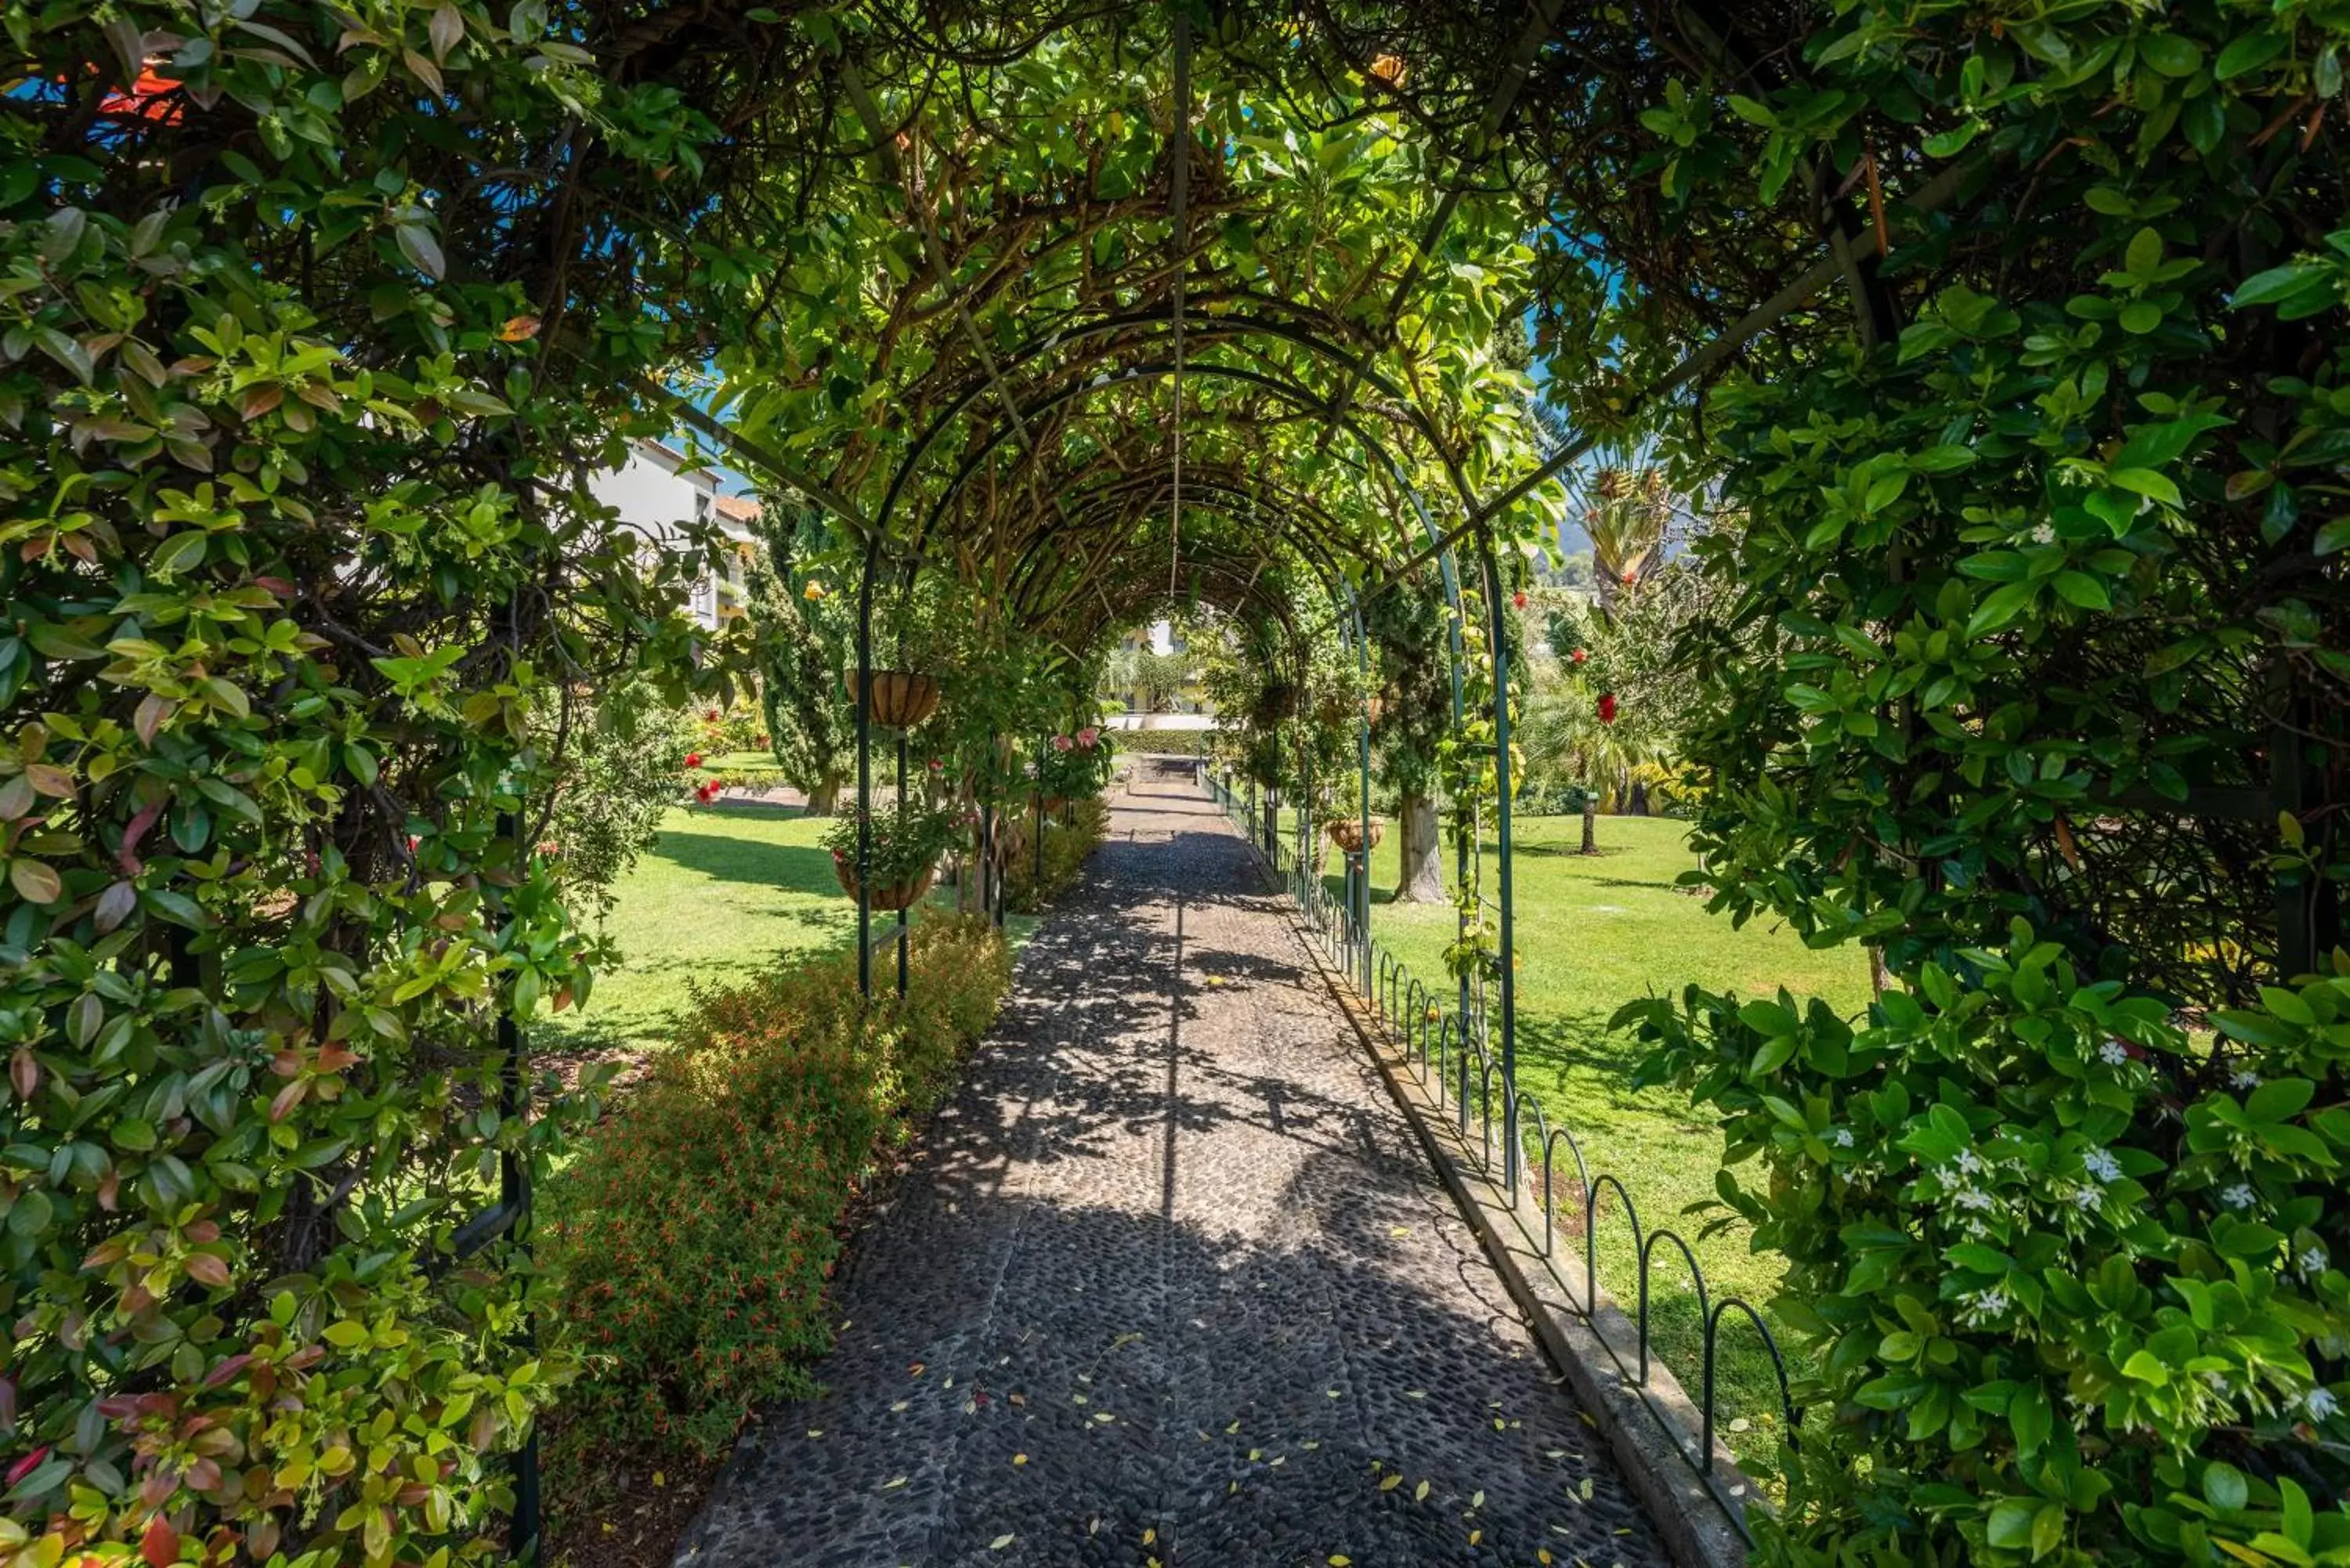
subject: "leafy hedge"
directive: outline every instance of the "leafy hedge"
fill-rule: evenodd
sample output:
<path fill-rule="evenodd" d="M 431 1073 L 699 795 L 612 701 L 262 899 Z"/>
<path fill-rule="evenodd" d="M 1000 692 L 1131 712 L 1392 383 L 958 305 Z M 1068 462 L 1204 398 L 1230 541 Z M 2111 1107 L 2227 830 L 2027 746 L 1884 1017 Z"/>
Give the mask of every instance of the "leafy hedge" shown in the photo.
<path fill-rule="evenodd" d="M 1778 1312 L 1811 1351 L 1797 1401 L 1814 1408 L 1765 1555 L 1795 1563 L 2349 1562 L 2350 1213 L 2340 1178 L 2350 1146 L 2350 960 L 2281 977 L 2277 898 L 2346 875 L 2338 809 L 2230 816 L 2230 800 L 2263 799 L 2293 732 L 2340 798 L 2350 651 L 2343 574 L 2350 382 L 2339 121 L 2350 15 L 2303 5 L 2049 6 L 1990 26 L 1976 5 L 1847 4 L 1804 18 L 1792 77 L 1688 80 L 1643 120 L 1675 199 L 1718 213 L 1783 189 L 1858 254 L 1837 312 L 1774 338 L 1711 396 L 1701 453 L 1746 518 L 1698 546 L 1714 595 L 1681 648 L 1713 695 L 1689 743 L 1710 787 L 1698 836 L 1721 909 L 1881 949 L 1894 984 L 1856 1028 L 1814 1002 L 1690 996 L 1630 1010 L 1654 1047 L 1644 1075 L 1688 1085 L 1728 1132 L 1722 1199 L 1792 1262 Z"/>
<path fill-rule="evenodd" d="M 598 1448 L 649 1443 L 706 1459 L 722 1454 L 757 1403 L 812 1391 L 807 1367 L 832 1342 L 823 1293 L 845 1240 L 839 1224 L 868 1178 L 879 1146 L 904 1138 L 949 1086 L 961 1055 L 991 1024 L 1010 982 L 1008 945 L 987 920 L 927 910 L 912 929 L 908 996 L 862 1007 L 852 954 L 784 969 L 699 999 L 679 1040 L 546 1194 L 546 1256 L 558 1281 L 561 1312 L 588 1355 L 588 1374 L 568 1395 L 554 1459 L 556 1493 L 576 1495 L 589 1486 Z"/>
<path fill-rule="evenodd" d="M 706 127 L 667 88 L 603 80 L 542 6 L 339 6 L 267 0 L 225 7 L 143 3 L 8 7 L 12 72 L 0 131 L 0 686 L 7 741 L 0 749 L 0 1048 L 9 1062 L 0 1120 L 0 1303 L 11 1325 L 0 1424 L 9 1454 L 0 1555 L 16 1562 L 480 1563 L 501 1552 L 508 1451 L 570 1373 L 567 1355 L 526 1342 L 536 1288 L 509 1241 L 458 1259 L 454 1228 L 497 1196 L 499 1156 L 542 1162 L 564 1122 L 515 1116 L 500 1009 L 528 1019 L 588 991 L 552 865 L 533 851 L 561 761 L 539 718 L 557 689 L 597 690 L 654 662 L 681 701 L 702 635 L 671 609 L 701 564 L 691 548 L 649 570 L 576 479 L 618 456 L 610 391 L 665 351 L 660 323 L 598 314 L 591 298 L 614 274 L 656 267 Z M 551 213 L 536 160 L 559 143 L 650 203 L 584 234 Z"/>

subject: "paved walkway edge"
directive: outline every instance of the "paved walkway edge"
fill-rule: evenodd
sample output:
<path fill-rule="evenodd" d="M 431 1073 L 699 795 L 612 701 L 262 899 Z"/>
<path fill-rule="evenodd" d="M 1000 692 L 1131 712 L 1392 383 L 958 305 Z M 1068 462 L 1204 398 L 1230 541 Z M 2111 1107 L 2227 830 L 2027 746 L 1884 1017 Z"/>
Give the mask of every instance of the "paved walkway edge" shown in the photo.
<path fill-rule="evenodd" d="M 1637 1326 L 1602 1289 L 1597 1293 L 1593 1326 L 1569 1303 L 1570 1289 L 1527 1234 L 1505 1191 L 1483 1175 L 1449 1116 L 1370 1011 L 1354 985 L 1334 967 L 1321 940 L 1291 902 L 1284 905 L 1324 983 L 1339 1005 L 1551 1362 L 1565 1377 L 1681 1568 L 1745 1568 L 1748 1544 L 1733 1516 L 1760 1493 L 1717 1439 L 1714 1479 L 1727 1495 L 1718 1498 L 1685 1457 L 1700 1425 L 1699 1408 L 1669 1370 L 1654 1362 L 1645 1391 L 1622 1375 L 1609 1344 L 1637 1345 Z"/>

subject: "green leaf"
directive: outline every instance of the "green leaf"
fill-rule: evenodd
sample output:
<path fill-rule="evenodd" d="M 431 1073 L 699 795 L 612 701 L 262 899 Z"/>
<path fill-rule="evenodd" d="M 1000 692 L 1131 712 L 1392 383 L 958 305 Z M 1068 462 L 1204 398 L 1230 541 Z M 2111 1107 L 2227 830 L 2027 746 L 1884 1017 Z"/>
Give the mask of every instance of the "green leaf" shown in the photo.
<path fill-rule="evenodd" d="M 2176 507 L 2183 503 L 2183 498 L 2177 485 L 2167 476 L 2154 470 L 2142 468 L 2122 468 L 2112 471 L 2108 475 L 2109 482 L 2118 487 Z"/>
<path fill-rule="evenodd" d="M 2059 572 L 2053 581 L 2053 586 L 2060 597 L 2079 607 L 2097 610 L 2111 608 L 2110 597 L 2104 584 L 2095 576 L 2074 570 Z"/>
<path fill-rule="evenodd" d="M 2287 47 L 2288 38 L 2284 33 L 2265 30 L 2240 35 L 2221 51 L 2212 70 L 2217 80 L 2230 80 L 2259 69 L 2282 55 Z"/>
<path fill-rule="evenodd" d="M 2230 1463 L 2215 1460 L 2207 1465 L 2201 1479 L 2201 1488 L 2206 1501 L 2222 1514 L 2233 1514 L 2245 1509 L 2249 1497 L 2249 1488 L 2244 1475 Z"/>
<path fill-rule="evenodd" d="M 2126 332 L 2141 336 L 2151 333 L 2162 324 L 2163 313 L 2159 306 L 2149 300 L 2138 299 L 2130 301 L 2120 307 L 2117 319 Z"/>

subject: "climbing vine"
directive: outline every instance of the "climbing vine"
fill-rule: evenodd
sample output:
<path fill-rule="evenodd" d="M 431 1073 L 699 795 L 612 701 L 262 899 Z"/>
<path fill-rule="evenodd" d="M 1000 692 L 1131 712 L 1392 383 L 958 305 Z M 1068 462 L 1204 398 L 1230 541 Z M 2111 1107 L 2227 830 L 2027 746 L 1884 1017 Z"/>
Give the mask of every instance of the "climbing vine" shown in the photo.
<path fill-rule="evenodd" d="M 1764 1536 L 1775 1561 L 2316 1563 L 2350 1550 L 2343 1409 L 2350 1301 L 2341 1190 L 2350 959 L 2298 949 L 2276 911 L 2312 919 L 2345 878 L 2339 820 L 2350 663 L 2343 569 L 2350 404 L 2339 230 L 2345 194 L 2335 133 L 2350 18 L 2327 6 L 2061 7 L 1986 27 L 1969 7 L 1851 4 L 1811 18 L 1788 75 L 1745 67 L 1735 38 L 1643 116 L 1665 200 L 1700 212 L 1785 192 L 1852 254 L 1849 311 L 1783 335 L 1715 387 L 1680 451 L 1747 514 L 1696 547 L 1714 607 L 1683 631 L 1682 664 L 1707 672 L 1708 707 L 1686 742 L 1709 786 L 1698 836 L 1718 909 L 1787 920 L 1815 944 L 1880 944 L 1893 983 L 1859 1022 L 1796 998 L 1690 996 L 1627 1010 L 1656 1048 L 1644 1074 L 1689 1085 L 1728 1131 L 1722 1200 L 1792 1264 L 1777 1313 L 1810 1349 L 1798 1401 L 1823 1410 L 1788 1460 L 1788 1510 Z"/>

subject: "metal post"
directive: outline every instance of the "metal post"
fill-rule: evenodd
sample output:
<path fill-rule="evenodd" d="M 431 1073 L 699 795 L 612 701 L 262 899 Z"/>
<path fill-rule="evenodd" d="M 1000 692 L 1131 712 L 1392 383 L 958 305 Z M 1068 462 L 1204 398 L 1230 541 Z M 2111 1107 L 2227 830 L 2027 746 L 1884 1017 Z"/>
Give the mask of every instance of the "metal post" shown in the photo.
<path fill-rule="evenodd" d="M 908 992 L 910 944 L 909 932 L 910 910 L 901 907 L 897 912 L 896 931 L 897 963 L 897 993 L 902 999 Z M 901 727 L 898 732 L 896 765 L 897 810 L 902 815 L 906 809 L 908 781 L 908 732 Z"/>
<path fill-rule="evenodd" d="M 868 546 L 861 574 L 857 650 L 858 676 L 856 698 L 857 772 L 858 826 L 857 852 L 858 981 L 860 995 L 868 1001 L 871 995 L 870 930 L 870 738 L 872 688 L 872 632 L 873 579 L 879 546 L 878 535 Z"/>
<path fill-rule="evenodd" d="M 533 1559 L 539 1544 L 541 1507 L 538 1439 L 536 1426 L 512 1460 L 515 1502 L 509 1527 L 509 1553 L 520 1562 Z M 508 996 L 502 1000 L 494 1035 L 502 1055 L 500 1115 L 508 1126 L 527 1120 L 528 1087 L 523 1064 L 524 1041 Z M 508 1148 L 500 1154 L 500 1206 L 509 1216 L 507 1234 L 518 1246 L 528 1247 L 528 1220 L 532 1197 L 527 1159 Z M 523 855 L 521 815 L 510 812 L 500 815 L 499 832 L 510 841 L 519 862 Z M 536 1318 L 526 1318 L 523 1332 L 525 1347 L 536 1347 Z"/>
<path fill-rule="evenodd" d="M 1358 692 L 1360 869 L 1358 877 L 1357 915 L 1364 989 L 1367 995 L 1373 986 L 1369 939 L 1370 908 L 1371 810 L 1370 800 L 1370 742 L 1367 691 Z M 1367 684 L 1367 642 L 1358 597 L 1351 603 L 1359 684 Z"/>
<path fill-rule="evenodd" d="M 1512 856 L 1512 790 L 1508 649 L 1503 614 L 1502 583 L 1489 530 L 1479 540 L 1486 585 L 1489 640 L 1493 666 L 1499 882 L 1499 980 L 1501 1023 L 1501 1067 L 1504 1088 L 1505 1129 L 1504 1179 L 1510 1193 L 1517 1192 L 1520 1163 L 1514 1068 L 1514 962 Z"/>

